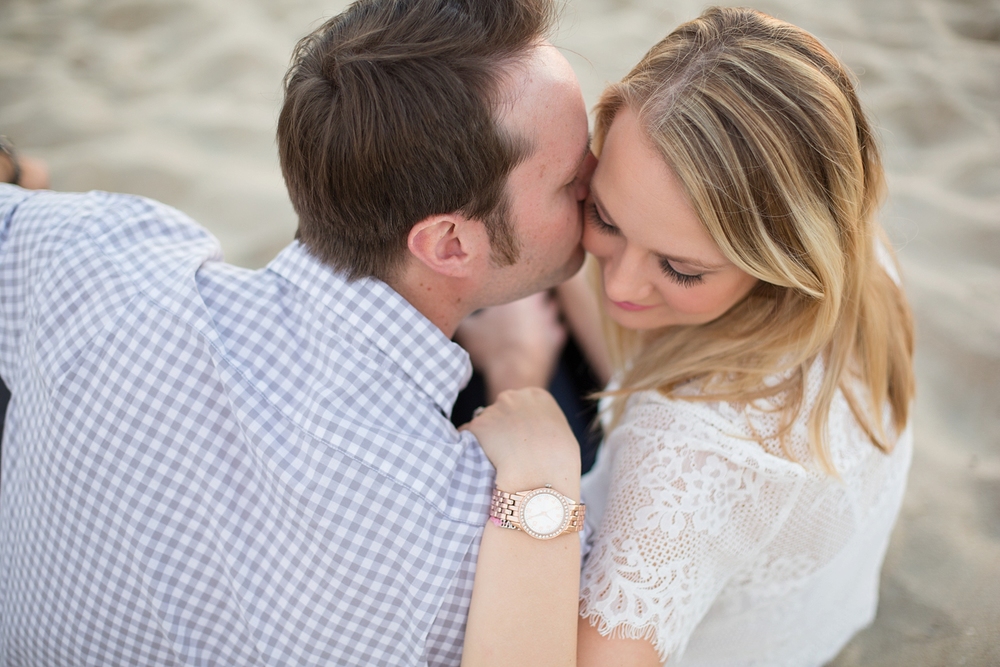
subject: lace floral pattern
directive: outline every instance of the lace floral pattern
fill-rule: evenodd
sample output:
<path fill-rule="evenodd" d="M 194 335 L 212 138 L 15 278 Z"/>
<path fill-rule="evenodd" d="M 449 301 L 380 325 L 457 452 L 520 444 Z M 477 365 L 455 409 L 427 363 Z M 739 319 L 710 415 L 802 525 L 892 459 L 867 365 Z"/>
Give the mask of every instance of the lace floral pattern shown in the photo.
<path fill-rule="evenodd" d="M 657 528 L 671 539 L 677 539 L 689 523 L 692 531 L 717 535 L 728 522 L 734 506 L 740 503 L 754 501 L 759 492 L 756 476 L 751 471 L 739 470 L 719 456 L 711 453 L 702 456 L 700 465 L 694 464 L 679 451 L 675 454 L 653 465 L 638 481 L 651 493 L 651 503 L 635 511 L 633 527 L 639 531 Z"/>
<path fill-rule="evenodd" d="M 747 632 L 749 644 L 773 631 L 773 637 L 798 637 L 802 618 L 824 613 L 812 600 L 836 598 L 837 577 L 849 578 L 853 570 L 878 571 L 888 532 L 900 501 L 910 454 L 887 457 L 865 440 L 842 397 L 835 401 L 830 417 L 831 448 L 843 476 L 840 480 L 783 457 L 780 446 L 757 440 L 780 427 L 774 411 L 752 406 L 671 400 L 650 391 L 630 397 L 624 418 L 605 443 L 597 467 L 610 466 L 600 478 L 609 480 L 606 495 L 597 503 L 603 512 L 582 577 L 581 611 L 604 635 L 651 640 L 663 660 L 698 665 L 682 658 L 694 632 L 708 618 L 720 628 L 737 617 L 741 628 L 759 617 L 762 628 Z M 827 621 L 829 641 L 817 641 L 816 655 L 843 641 L 863 620 L 844 618 L 843 627 Z M 780 656 L 746 646 L 735 651 L 733 664 L 784 664 Z M 849 596 L 861 591 L 845 609 L 875 609 L 871 581 L 846 585 Z M 806 410 L 790 431 L 793 451 L 808 452 Z M 807 380 L 806 403 L 811 402 L 813 388 L 823 377 L 820 364 Z M 837 565 L 841 552 L 859 553 L 864 561 Z M 877 515 L 879 531 L 866 533 L 869 518 Z M 780 649 L 801 658 L 803 646 L 788 646 Z M 828 585 L 834 593 L 814 590 Z"/>
<path fill-rule="evenodd" d="M 607 446 L 617 454 L 605 525 L 614 526 L 596 544 L 583 574 L 583 614 L 597 621 L 602 632 L 653 640 L 662 656 L 683 650 L 683 638 L 688 636 L 713 601 L 724 581 L 718 575 L 720 565 L 737 557 L 753 539 L 768 531 L 745 516 L 749 508 L 758 508 L 789 492 L 778 490 L 759 466 L 733 459 L 706 438 L 709 434 L 689 423 L 678 423 L 651 404 L 631 404 L 629 418 L 609 439 Z M 734 516 L 739 516 L 739 529 L 732 531 Z"/>

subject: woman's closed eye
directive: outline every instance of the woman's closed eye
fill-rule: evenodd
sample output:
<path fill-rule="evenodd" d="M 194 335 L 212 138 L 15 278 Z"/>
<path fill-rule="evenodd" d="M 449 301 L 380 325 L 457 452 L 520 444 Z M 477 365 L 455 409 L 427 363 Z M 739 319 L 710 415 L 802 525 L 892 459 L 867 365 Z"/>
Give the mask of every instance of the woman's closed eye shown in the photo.
<path fill-rule="evenodd" d="M 588 221 L 598 232 L 609 235 L 620 235 L 620 230 L 616 227 L 610 224 L 602 218 L 597 207 L 593 202 L 589 202 L 586 206 L 586 216 Z"/>
<path fill-rule="evenodd" d="M 701 283 L 704 278 L 704 274 L 690 274 L 679 271 L 672 266 L 670 259 L 660 256 L 658 260 L 662 273 L 681 286 L 690 286 Z M 612 236 L 621 236 L 619 229 L 602 218 L 596 204 L 591 202 L 586 205 L 587 221 L 600 233 Z"/>
<path fill-rule="evenodd" d="M 674 268 L 668 258 L 664 257 L 659 257 L 658 261 L 661 269 L 666 276 L 682 286 L 691 286 L 703 282 L 704 278 L 704 274 L 689 274 L 681 272 Z"/>

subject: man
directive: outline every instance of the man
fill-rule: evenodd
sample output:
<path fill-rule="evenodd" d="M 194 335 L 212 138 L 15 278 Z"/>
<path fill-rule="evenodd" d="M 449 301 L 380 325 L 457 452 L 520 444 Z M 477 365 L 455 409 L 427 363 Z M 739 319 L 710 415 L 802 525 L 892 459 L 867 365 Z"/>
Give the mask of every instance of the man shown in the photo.
<path fill-rule="evenodd" d="M 35 194 L 0 184 L 0 373 L 12 388 L 0 490 L 0 665 L 299 665 L 458 665 L 480 535 L 489 513 L 493 469 L 471 434 L 456 432 L 446 415 L 470 371 L 467 355 L 449 340 L 457 324 L 471 311 L 547 288 L 575 273 L 582 259 L 580 204 L 591 164 L 582 96 L 571 69 L 544 37 L 552 7 L 544 0 L 362 0 L 300 43 L 288 76 L 278 133 L 283 172 L 300 221 L 298 239 L 259 273 L 224 265 L 213 238 L 177 212 L 149 200 L 99 193 L 84 195 Z"/>

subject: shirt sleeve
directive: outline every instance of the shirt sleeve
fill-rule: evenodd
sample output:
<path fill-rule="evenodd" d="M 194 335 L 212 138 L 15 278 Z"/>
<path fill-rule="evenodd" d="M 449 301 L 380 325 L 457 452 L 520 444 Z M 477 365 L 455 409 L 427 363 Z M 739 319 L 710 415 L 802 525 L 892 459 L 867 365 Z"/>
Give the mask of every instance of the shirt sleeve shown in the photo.
<path fill-rule="evenodd" d="M 187 280 L 204 261 L 221 257 L 217 241 L 202 228 L 174 209 L 140 197 L 99 192 L 63 193 L 24 190 L 14 186 L 0 184 L 0 348 L 0 373 L 13 391 L 20 376 L 20 365 L 30 359 L 50 379 L 58 377 L 75 354 L 92 338 L 112 325 L 138 291 L 164 287 L 163 280 Z"/>
<path fill-rule="evenodd" d="M 22 254 L 23 244 L 16 228 L 20 226 L 19 209 L 23 203 L 38 194 L 9 184 L 0 184 L 0 377 L 9 378 L 12 370 L 13 359 L 16 355 L 18 335 L 24 321 L 24 316 L 26 279 Z"/>
<path fill-rule="evenodd" d="M 730 578 L 760 553 L 785 521 L 801 486 L 784 471 L 771 471 L 753 459 L 753 441 L 727 442 L 724 433 L 687 415 L 691 402 L 659 400 L 645 403 L 629 410 L 606 444 L 615 457 L 605 512 L 582 577 L 581 615 L 589 619 L 602 635 L 651 640 L 663 661 L 682 654 L 691 635 Z"/>
<path fill-rule="evenodd" d="M 25 200 L 32 196 L 33 192 L 7 183 L 0 183 L 0 249 L 2 249 L 5 241 L 13 214 L 19 204 Z"/>

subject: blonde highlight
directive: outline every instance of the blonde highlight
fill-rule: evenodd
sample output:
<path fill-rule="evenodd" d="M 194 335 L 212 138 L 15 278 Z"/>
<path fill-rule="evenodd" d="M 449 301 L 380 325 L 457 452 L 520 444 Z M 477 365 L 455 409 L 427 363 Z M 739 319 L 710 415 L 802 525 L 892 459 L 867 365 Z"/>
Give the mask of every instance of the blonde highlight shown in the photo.
<path fill-rule="evenodd" d="M 763 398 L 780 399 L 785 425 L 790 425 L 802 408 L 805 372 L 820 357 L 827 371 L 809 419 L 811 455 L 825 471 L 835 474 L 825 433 L 830 404 L 839 388 L 873 444 L 888 453 L 896 440 L 884 424 L 884 405 L 891 410 L 891 430 L 897 434 L 905 427 L 914 391 L 912 318 L 904 295 L 876 254 L 880 244 L 889 250 L 876 216 L 885 193 L 885 181 L 877 144 L 846 69 L 815 37 L 796 27 L 750 9 L 710 8 L 694 21 L 683 24 L 653 48 L 622 81 L 609 87 L 598 103 L 594 145 L 598 153 L 617 113 L 626 107 L 636 114 L 650 141 L 682 183 L 697 214 L 727 259 L 760 281 L 743 300 L 712 322 L 648 332 L 627 331 L 604 315 L 606 334 L 622 378 L 621 389 L 609 393 L 622 399 L 639 390 L 657 390 L 670 397 L 694 400 L 748 402 Z M 625 400 L 613 401 L 613 421 L 622 415 Z M 691 382 L 700 383 L 700 392 L 676 391 Z"/>

